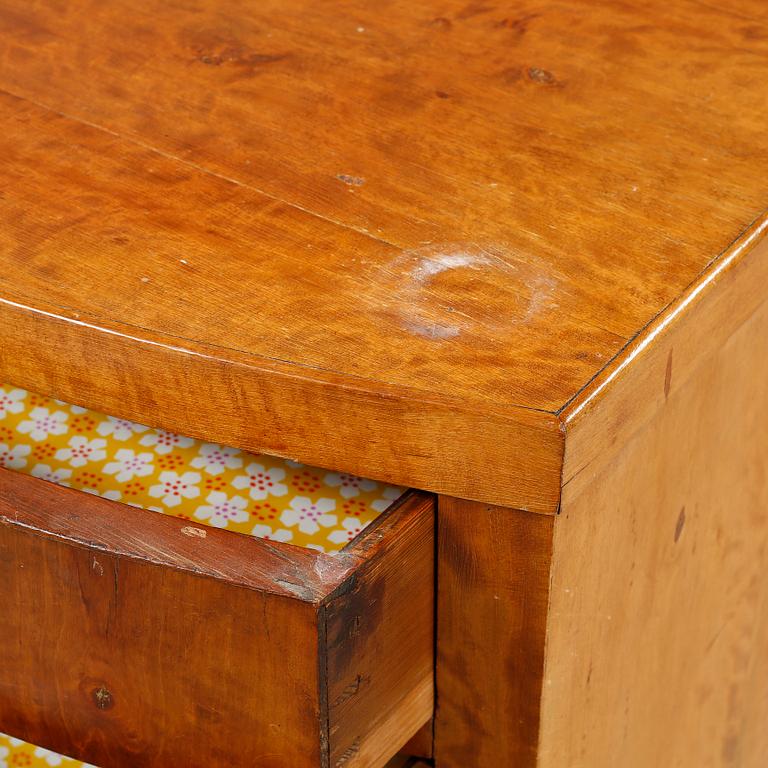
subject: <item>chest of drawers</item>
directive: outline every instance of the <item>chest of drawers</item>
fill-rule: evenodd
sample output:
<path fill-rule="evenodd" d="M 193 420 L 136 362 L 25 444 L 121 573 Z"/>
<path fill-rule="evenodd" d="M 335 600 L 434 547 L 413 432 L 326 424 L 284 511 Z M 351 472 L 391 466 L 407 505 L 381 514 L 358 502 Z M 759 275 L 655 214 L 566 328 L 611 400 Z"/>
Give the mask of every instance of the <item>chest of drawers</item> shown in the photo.
<path fill-rule="evenodd" d="M 768 754 L 768 625 L 766 621 L 768 334 L 768 136 L 767 132 L 768 16 L 759 0 L 544 3 L 189 2 L 31 3 L 1 0 L 0 10 L 0 381 L 173 434 L 410 489 L 339 554 L 332 555 L 140 510 L 8 470 L 0 472 L 0 558 L 4 659 L 0 672 L 0 730 L 107 768 L 242 765 L 276 768 L 380 768 L 402 748 L 445 768 L 635 768 L 763 765 Z"/>

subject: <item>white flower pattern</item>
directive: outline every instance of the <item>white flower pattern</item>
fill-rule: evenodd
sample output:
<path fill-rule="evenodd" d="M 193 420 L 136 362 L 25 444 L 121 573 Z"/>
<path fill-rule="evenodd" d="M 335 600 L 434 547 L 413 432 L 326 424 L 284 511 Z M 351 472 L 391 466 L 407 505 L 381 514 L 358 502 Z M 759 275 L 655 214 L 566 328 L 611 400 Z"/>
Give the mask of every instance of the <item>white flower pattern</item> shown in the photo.
<path fill-rule="evenodd" d="M 0 443 L 0 466 L 7 469 L 20 470 L 27 466 L 27 458 L 31 452 L 31 446 L 21 444 L 11 447 L 4 443 Z"/>
<path fill-rule="evenodd" d="M 358 536 L 366 526 L 358 518 L 352 517 L 347 517 L 341 523 L 342 528 L 333 530 L 327 537 L 332 543 L 344 546 Z"/>
<path fill-rule="evenodd" d="M 141 446 L 153 447 L 157 454 L 168 454 L 176 447 L 187 448 L 195 444 L 193 439 L 160 429 L 155 429 L 143 436 L 140 441 Z"/>
<path fill-rule="evenodd" d="M 283 524 L 289 527 L 297 526 L 300 531 L 307 534 L 316 533 L 322 527 L 329 527 L 335 525 L 337 521 L 337 516 L 330 513 L 334 510 L 336 505 L 333 499 L 323 498 L 313 501 L 307 497 L 295 497 L 290 504 L 290 508 L 283 512 L 280 519 Z"/>
<path fill-rule="evenodd" d="M 72 474 L 72 470 L 67 469 L 60 467 L 54 469 L 50 466 L 45 464 L 36 464 L 32 469 L 30 473 L 31 475 L 40 479 L 60 485 L 67 486 L 70 478 Z"/>
<path fill-rule="evenodd" d="M 252 454 L 232 447 L 195 440 L 161 429 L 142 425 L 27 392 L 20 387 L 0 384 L 0 465 L 51 482 L 136 507 L 204 522 L 226 529 L 332 553 L 343 547 L 355 534 L 400 496 L 402 490 L 346 473 L 317 469 L 297 461 Z"/>
<path fill-rule="evenodd" d="M 215 491 L 210 493 L 206 499 L 207 505 L 199 506 L 193 515 L 200 520 L 207 520 L 209 525 L 216 527 L 223 528 L 230 522 L 245 522 L 250 518 L 247 509 L 248 500 L 239 496 L 230 497 L 220 491 Z"/>
<path fill-rule="evenodd" d="M 273 530 L 271 527 L 263 524 L 257 524 L 252 530 L 252 535 L 256 537 L 285 543 L 290 541 L 293 539 L 293 535 L 291 531 L 284 529 Z"/>
<path fill-rule="evenodd" d="M 21 413 L 24 409 L 24 401 L 27 395 L 26 391 L 17 388 L 15 389 L 0 387 L 0 419 L 4 418 L 7 414 L 12 414 Z"/>
<path fill-rule="evenodd" d="M 16 429 L 21 433 L 27 434 L 34 440 L 38 442 L 42 441 L 52 435 L 60 435 L 66 433 L 68 429 L 66 422 L 68 418 L 68 414 L 60 410 L 52 412 L 48 408 L 42 407 L 35 407 L 29 414 L 29 419 L 21 422 Z"/>
<path fill-rule="evenodd" d="M 148 452 L 137 453 L 130 449 L 123 448 L 118 450 L 115 454 L 115 460 L 104 465 L 103 470 L 106 474 L 115 475 L 116 480 L 121 483 L 125 483 L 137 477 L 145 477 L 151 475 L 154 471 L 153 458 L 153 454 Z"/>
<path fill-rule="evenodd" d="M 246 475 L 239 475 L 232 481 L 232 485 L 239 490 L 249 489 L 250 497 L 255 500 L 263 500 L 270 496 L 282 497 L 288 493 L 287 486 L 281 482 L 285 477 L 285 470 L 278 467 L 267 469 L 262 465 L 257 463 L 251 463 L 245 468 Z"/>
<path fill-rule="evenodd" d="M 97 768 L 94 766 L 40 747 L 30 745 L 22 740 L 0 733 L 0 768 L 12 768 L 26 766 L 33 768 L 64 766 L 68 768 Z"/>
<path fill-rule="evenodd" d="M 382 513 L 388 509 L 393 503 L 403 495 L 403 489 L 390 486 L 384 489 L 380 498 L 373 501 L 371 505 L 373 509 L 380 513 Z"/>
<path fill-rule="evenodd" d="M 77 415 L 84 414 L 88 412 L 86 408 L 68 403 L 62 400 L 54 399 L 52 402 L 59 406 L 67 409 L 73 414 Z"/>
<path fill-rule="evenodd" d="M 63 756 L 48 750 L 41 747 L 37 747 L 34 752 L 34 756 L 42 759 L 50 766 L 58 766 L 62 765 L 64 759 Z"/>
<path fill-rule="evenodd" d="M 350 498 L 359 496 L 361 491 L 371 491 L 376 489 L 378 485 L 375 481 L 370 480 L 349 474 L 341 473 L 327 473 L 324 479 L 327 485 L 333 487 L 339 487 L 341 495 L 345 498 Z"/>
<path fill-rule="evenodd" d="M 126 420 L 110 416 L 107 416 L 105 420 L 100 423 L 97 428 L 98 434 L 106 437 L 111 435 L 116 440 L 125 442 L 135 434 L 139 434 L 147 431 L 149 427 Z"/>
<path fill-rule="evenodd" d="M 252 454 L 114 418 L 37 395 L 9 385 L 0 385 L 0 466 L 138 508 L 189 519 L 276 542 L 281 546 L 300 546 L 320 552 L 336 553 L 402 495 L 402 490 L 344 473 L 322 470 L 294 461 Z M 0 734 L 0 768 L 17 765 L 10 761 L 16 754 L 25 756 L 22 765 L 94 768 L 82 763 Z"/>
<path fill-rule="evenodd" d="M 66 462 L 73 467 L 84 467 L 87 463 L 101 461 L 106 458 L 106 441 L 99 438 L 89 439 L 86 437 L 79 435 L 71 438 L 67 448 L 63 448 L 56 452 L 55 458 L 61 461 Z"/>
<path fill-rule="evenodd" d="M 122 495 L 119 491 L 115 490 L 99 491 L 97 489 L 89 488 L 83 488 L 83 492 L 98 496 L 107 499 L 114 501 L 121 501 Z"/>
<path fill-rule="evenodd" d="M 236 469 L 242 466 L 241 452 L 237 449 L 209 443 L 203 443 L 200 447 L 199 454 L 191 462 L 191 466 L 197 469 L 204 470 L 210 474 L 216 475 L 221 473 L 226 469 Z"/>
<path fill-rule="evenodd" d="M 201 476 L 195 472 L 186 472 L 181 475 L 172 471 L 166 471 L 159 474 L 160 483 L 153 486 L 149 489 L 150 496 L 161 499 L 162 503 L 168 507 L 175 507 L 180 505 L 183 499 L 191 499 L 200 496 L 200 489 L 198 485 L 201 481 Z"/>

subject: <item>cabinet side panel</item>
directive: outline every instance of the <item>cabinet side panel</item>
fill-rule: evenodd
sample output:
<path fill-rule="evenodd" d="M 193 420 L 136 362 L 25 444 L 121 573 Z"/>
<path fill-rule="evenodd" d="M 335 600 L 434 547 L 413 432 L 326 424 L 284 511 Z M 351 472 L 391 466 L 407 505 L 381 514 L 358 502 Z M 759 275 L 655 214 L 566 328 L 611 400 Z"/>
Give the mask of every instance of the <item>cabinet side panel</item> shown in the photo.
<path fill-rule="evenodd" d="M 705 359 L 681 389 L 674 391 L 652 419 L 599 474 L 564 487 L 561 517 L 556 520 L 540 747 L 540 767 L 630 768 L 734 766 L 758 768 L 768 753 L 768 582 L 766 578 L 768 523 L 768 307 L 764 304 L 719 350 Z M 669 382 L 660 379 L 657 385 L 670 391 Z"/>
<path fill-rule="evenodd" d="M 535 765 L 544 656 L 544 644 L 554 517 L 449 498 L 441 496 L 438 507 L 438 590 L 437 711 L 435 725 L 435 757 L 438 768 L 485 768 L 489 766 L 524 768 Z"/>

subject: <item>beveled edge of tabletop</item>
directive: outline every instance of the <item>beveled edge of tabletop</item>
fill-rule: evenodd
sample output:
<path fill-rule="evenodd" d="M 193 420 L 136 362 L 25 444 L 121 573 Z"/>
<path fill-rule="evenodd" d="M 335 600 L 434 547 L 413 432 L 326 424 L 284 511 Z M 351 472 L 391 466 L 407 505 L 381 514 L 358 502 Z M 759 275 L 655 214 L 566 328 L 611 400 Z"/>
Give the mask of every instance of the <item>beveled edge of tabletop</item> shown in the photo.
<path fill-rule="evenodd" d="M 522 408 L 490 412 L 466 407 L 438 395 L 422 400 L 409 393 L 331 375 L 309 377 L 289 364 L 221 355 L 199 344 L 181 343 L 151 333 L 139 339 L 131 330 L 52 307 L 29 306 L 0 297 L 0 376 L 12 384 L 114 415 L 198 438 L 416 488 L 551 513 L 557 508 L 563 447 L 560 422 L 555 415 Z M 68 349 L 68 365 L 62 366 L 56 349 Z M 195 375 L 189 375 L 190 358 L 194 358 Z"/>
<path fill-rule="evenodd" d="M 654 413 L 694 375 L 700 363 L 725 343 L 768 299 L 768 214 L 763 214 L 722 254 L 713 261 L 680 296 L 655 317 L 572 399 L 557 413 L 566 435 L 563 463 L 563 487 L 573 484 L 571 490 L 595 475 L 637 431 L 650 421 Z"/>
<path fill-rule="evenodd" d="M 0 297 L 0 375 L 15 384 L 134 420 L 151 420 L 153 425 L 197 437 L 439 493 L 546 514 L 558 512 L 562 486 L 596 468 L 652 416 L 653 412 L 694 372 L 698 361 L 726 340 L 766 298 L 764 288 L 768 281 L 768 216 L 762 217 L 610 361 L 580 392 L 555 414 L 515 407 L 490 410 L 456 402 L 437 393 L 427 399 L 381 383 L 355 382 L 331 373 L 307 375 L 288 363 L 253 358 L 147 333 L 139 339 L 132 328 L 101 322 L 55 307 L 29 306 Z M 69 349 L 72 364 L 63 369 L 53 349 Z M 195 358 L 196 376 L 187 373 L 190 358 Z M 46 339 L 44 344 L 30 346 L 29 339 Z"/>

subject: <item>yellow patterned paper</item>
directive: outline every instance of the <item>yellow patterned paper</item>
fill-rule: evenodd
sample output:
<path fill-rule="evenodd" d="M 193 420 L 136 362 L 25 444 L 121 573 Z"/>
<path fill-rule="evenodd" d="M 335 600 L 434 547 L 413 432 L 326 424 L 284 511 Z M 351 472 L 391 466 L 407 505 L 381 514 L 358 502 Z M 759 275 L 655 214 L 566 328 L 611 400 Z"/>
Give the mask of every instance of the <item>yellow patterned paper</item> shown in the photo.
<path fill-rule="evenodd" d="M 69 768 L 93 768 L 92 766 L 55 753 L 41 747 L 37 747 L 6 735 L 0 734 L 0 768 L 50 768 L 54 767 Z"/>
<path fill-rule="evenodd" d="M 342 548 L 402 494 L 403 489 L 342 473 L 332 472 L 265 455 L 258 455 L 201 441 L 105 415 L 7 385 L 0 385 L 0 466 L 117 501 L 208 525 L 332 553 Z"/>

